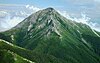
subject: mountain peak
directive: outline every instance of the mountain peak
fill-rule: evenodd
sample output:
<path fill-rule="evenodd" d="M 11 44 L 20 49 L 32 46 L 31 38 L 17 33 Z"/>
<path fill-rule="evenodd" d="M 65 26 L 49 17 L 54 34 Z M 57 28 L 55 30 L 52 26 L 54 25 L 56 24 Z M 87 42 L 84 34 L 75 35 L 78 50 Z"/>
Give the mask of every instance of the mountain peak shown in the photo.
<path fill-rule="evenodd" d="M 49 7 L 49 8 L 41 10 L 31 15 L 24 20 L 15 27 L 14 28 L 2 33 L 0 33 L 0 39 L 3 39 L 12 43 L 13 44 L 17 45 L 16 47 L 14 46 L 8 45 L 10 44 L 5 44 L 5 42 L 1 43 L 3 42 L 1 40 L 0 47 L 0 51 L 5 50 L 11 50 L 11 52 L 17 53 L 17 54 L 26 58 L 33 61 L 33 62 L 35 61 L 37 63 L 100 63 L 100 37 L 97 35 L 100 35 L 100 33 L 92 30 L 91 29 L 89 26 L 83 24 L 77 23 L 73 21 L 69 20 L 62 16 L 55 10 L 53 8 Z M 7 58 L 8 61 L 8 57 L 3 56 L 5 57 L 3 58 Z M 18 49 L 21 47 L 24 47 L 20 49 Z M 20 47 L 18 47 L 19 45 Z M 16 48 L 17 46 L 18 48 Z M 3 61 L 2 63 L 4 63 Z M 21 63 L 23 63 L 22 61 Z"/>
<path fill-rule="evenodd" d="M 50 7 L 49 7 L 44 10 L 51 11 L 49 12 L 56 10 L 54 8 Z"/>
<path fill-rule="evenodd" d="M 54 10 L 54 8 L 50 7 L 46 8 L 46 9 L 50 10 Z"/>

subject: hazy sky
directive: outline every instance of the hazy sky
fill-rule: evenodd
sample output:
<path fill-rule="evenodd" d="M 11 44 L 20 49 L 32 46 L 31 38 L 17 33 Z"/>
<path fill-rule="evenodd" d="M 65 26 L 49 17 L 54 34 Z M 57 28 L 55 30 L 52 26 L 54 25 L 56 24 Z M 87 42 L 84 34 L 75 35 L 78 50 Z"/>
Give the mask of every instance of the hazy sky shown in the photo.
<path fill-rule="evenodd" d="M 26 17 L 35 12 L 41 9 L 49 7 L 52 7 L 59 11 L 61 14 L 70 19 L 71 19 L 87 24 L 91 25 L 92 27 L 98 29 L 96 30 L 100 30 L 100 0 L 0 0 L 0 31 L 3 27 L 4 30 L 4 27 L 7 28 L 9 24 L 9 27 L 11 27 L 15 25 L 21 21 Z"/>

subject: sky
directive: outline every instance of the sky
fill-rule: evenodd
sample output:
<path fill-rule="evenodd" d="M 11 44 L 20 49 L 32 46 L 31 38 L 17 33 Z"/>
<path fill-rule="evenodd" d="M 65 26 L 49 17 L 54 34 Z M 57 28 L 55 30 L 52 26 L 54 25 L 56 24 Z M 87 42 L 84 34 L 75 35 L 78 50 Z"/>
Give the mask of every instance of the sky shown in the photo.
<path fill-rule="evenodd" d="M 58 12 L 67 18 L 77 22 L 80 22 L 88 25 L 92 27 L 90 28 L 96 29 L 94 30 L 100 31 L 100 0 L 0 0 L 0 31 L 3 31 L 9 29 L 13 27 L 23 20 L 24 19 L 33 13 L 39 10 L 46 8 L 51 7 L 55 8 Z"/>

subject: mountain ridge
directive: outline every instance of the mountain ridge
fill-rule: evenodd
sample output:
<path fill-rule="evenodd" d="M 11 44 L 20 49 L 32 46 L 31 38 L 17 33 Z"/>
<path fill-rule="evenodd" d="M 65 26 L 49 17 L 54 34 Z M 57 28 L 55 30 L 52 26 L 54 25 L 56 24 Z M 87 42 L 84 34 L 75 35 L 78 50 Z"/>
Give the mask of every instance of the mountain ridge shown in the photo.
<path fill-rule="evenodd" d="M 95 31 L 92 29 L 87 25 L 75 22 L 65 18 L 66 17 L 61 16 L 57 11 L 52 8 L 46 8 L 48 9 L 41 10 L 31 15 L 25 19 L 20 23 L 13 28 L 7 31 L 0 33 L 0 39 L 2 39 L 8 41 L 13 44 L 31 51 L 39 54 L 39 57 L 44 57 L 41 60 L 43 61 L 35 61 L 38 63 L 66 63 L 99 63 L 100 61 L 100 41 L 99 32 Z M 44 61 L 44 58 L 47 58 L 48 62 Z M 50 62 L 50 59 L 52 59 L 52 61 Z M 54 57 L 55 60 L 53 60 Z M 37 57 L 36 54 L 35 56 Z M 91 39 L 92 37 L 92 41 Z"/>

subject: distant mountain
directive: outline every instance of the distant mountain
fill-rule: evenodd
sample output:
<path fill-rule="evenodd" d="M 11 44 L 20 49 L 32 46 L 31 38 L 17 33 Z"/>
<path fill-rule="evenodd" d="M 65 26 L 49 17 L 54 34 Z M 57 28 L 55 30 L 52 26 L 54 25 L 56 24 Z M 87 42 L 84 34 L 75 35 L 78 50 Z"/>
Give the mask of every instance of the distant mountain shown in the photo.
<path fill-rule="evenodd" d="M 7 47 L 9 44 L 3 48 L 3 49 L 12 51 L 12 52 L 30 60 L 37 63 L 100 63 L 100 32 L 98 32 L 90 28 L 88 25 L 80 23 L 75 22 L 65 18 L 66 17 L 61 16 L 57 11 L 52 8 L 46 8 L 48 9 L 41 10 L 31 15 L 18 24 L 18 25 L 11 29 L 7 31 L 3 32 L 0 33 L 0 39 L 2 39 L 11 43 L 12 44 L 17 46 L 18 48 L 17 50 L 15 47 L 13 51 L 13 47 L 7 49 Z M 26 50 L 22 50 L 19 48 L 22 48 Z M 1 46 L 0 44 L 0 47 L 4 47 L 5 46 Z M 3 43 L 5 43 L 4 41 Z M 2 48 L 0 49 L 2 50 Z M 22 63 L 24 63 L 23 61 Z"/>

